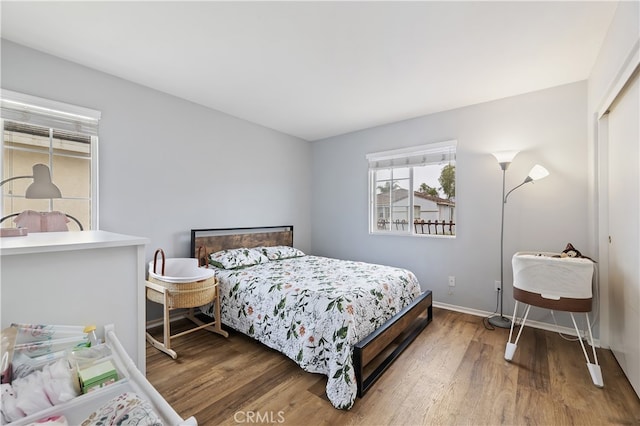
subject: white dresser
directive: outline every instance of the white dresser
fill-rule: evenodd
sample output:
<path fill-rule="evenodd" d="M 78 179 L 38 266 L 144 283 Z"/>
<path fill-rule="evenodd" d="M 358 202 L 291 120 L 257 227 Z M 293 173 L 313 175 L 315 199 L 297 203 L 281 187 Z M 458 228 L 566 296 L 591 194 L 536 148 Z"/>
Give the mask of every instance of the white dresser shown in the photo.
<path fill-rule="evenodd" d="M 145 249 L 148 239 L 102 231 L 85 231 L 81 232 L 62 232 L 32 233 L 26 236 L 0 238 L 0 283 L 1 315 L 0 324 L 3 329 L 14 323 L 69 325 L 96 325 L 100 339 L 105 325 L 113 324 L 119 340 L 140 371 L 145 375 L 145 298 L 144 291 L 145 269 Z"/>
<path fill-rule="evenodd" d="M 198 425 L 195 418 L 182 419 L 145 378 L 145 247 L 149 239 L 100 231 L 34 233 L 20 237 L 0 238 L 1 279 L 0 283 L 1 325 L 3 329 L 13 323 L 71 325 L 96 325 L 98 337 L 105 340 L 113 351 L 113 359 L 119 374 L 119 380 L 111 385 L 11 423 L 18 425 L 30 423 L 40 418 L 55 415 L 64 415 L 71 424 L 77 424 L 88 415 L 110 399 L 124 392 L 133 392 L 149 402 L 166 425 Z"/>

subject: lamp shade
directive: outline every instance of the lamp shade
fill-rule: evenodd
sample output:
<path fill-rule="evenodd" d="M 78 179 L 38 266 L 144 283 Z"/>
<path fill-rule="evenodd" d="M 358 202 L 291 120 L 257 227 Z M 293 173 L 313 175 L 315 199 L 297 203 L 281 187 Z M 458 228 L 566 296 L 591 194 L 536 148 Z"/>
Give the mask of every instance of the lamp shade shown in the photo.
<path fill-rule="evenodd" d="M 519 152 L 520 151 L 502 151 L 498 152 L 492 153 L 499 163 L 501 163 L 508 162 L 508 163 L 512 162 L 515 157 Z"/>
<path fill-rule="evenodd" d="M 492 153 L 499 163 L 502 170 L 506 170 L 507 168 L 513 160 L 518 153 L 520 151 L 500 151 L 498 152 Z"/>
<path fill-rule="evenodd" d="M 52 182 L 49 168 L 43 164 L 35 164 L 33 167 L 33 177 L 34 181 L 26 190 L 25 197 L 31 199 L 43 199 L 60 198 L 62 197 L 60 189 L 55 185 Z"/>
<path fill-rule="evenodd" d="M 549 173 L 547 169 L 540 165 L 536 164 L 531 170 L 529 173 L 528 177 L 533 181 L 539 180 L 549 175 Z"/>

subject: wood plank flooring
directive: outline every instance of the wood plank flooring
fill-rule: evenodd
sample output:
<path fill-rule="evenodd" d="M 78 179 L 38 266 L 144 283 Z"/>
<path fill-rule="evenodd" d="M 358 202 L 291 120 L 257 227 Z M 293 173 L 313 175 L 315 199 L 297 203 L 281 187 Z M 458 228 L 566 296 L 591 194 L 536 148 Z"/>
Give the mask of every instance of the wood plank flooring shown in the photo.
<path fill-rule="evenodd" d="M 512 363 L 503 358 L 509 330 L 485 328 L 480 317 L 434 308 L 434 319 L 362 399 L 358 399 L 350 411 L 334 409 L 325 395 L 326 377 L 302 371 L 293 361 L 247 337 L 232 331 L 228 339 L 203 330 L 172 340 L 172 347 L 179 354 L 176 361 L 147 344 L 147 378 L 183 418 L 195 416 L 199 425 L 268 424 L 304 425 L 640 425 L 640 401 L 609 350 L 597 349 L 605 386 L 601 390 L 592 384 L 579 342 L 565 340 L 556 333 L 525 327 Z M 190 323 L 178 320 L 172 328 L 173 334 Z"/>

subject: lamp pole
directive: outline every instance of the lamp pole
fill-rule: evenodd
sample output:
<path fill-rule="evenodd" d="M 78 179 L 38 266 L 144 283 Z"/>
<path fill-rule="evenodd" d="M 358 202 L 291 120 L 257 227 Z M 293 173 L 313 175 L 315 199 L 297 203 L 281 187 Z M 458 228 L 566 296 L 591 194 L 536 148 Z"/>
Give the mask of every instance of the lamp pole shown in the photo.
<path fill-rule="evenodd" d="M 500 250 L 500 304 L 500 311 L 499 316 L 493 316 L 488 320 L 491 325 L 501 328 L 511 328 L 511 320 L 503 316 L 504 271 L 503 265 L 504 257 L 504 215 L 507 193 L 505 196 L 506 184 L 506 171 L 510 163 L 511 162 L 501 162 L 500 166 L 503 172 L 502 181 L 501 216 Z"/>

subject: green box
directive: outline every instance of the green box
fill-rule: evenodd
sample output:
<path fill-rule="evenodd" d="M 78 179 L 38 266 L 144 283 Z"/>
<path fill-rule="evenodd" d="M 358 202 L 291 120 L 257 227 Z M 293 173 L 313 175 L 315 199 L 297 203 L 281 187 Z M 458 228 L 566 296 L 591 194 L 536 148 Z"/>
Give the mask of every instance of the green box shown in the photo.
<path fill-rule="evenodd" d="M 87 393 L 98 389 L 108 385 L 114 383 L 118 380 L 118 373 L 110 359 L 106 361 L 102 362 L 80 370 L 78 373 L 82 390 L 82 393 Z"/>

